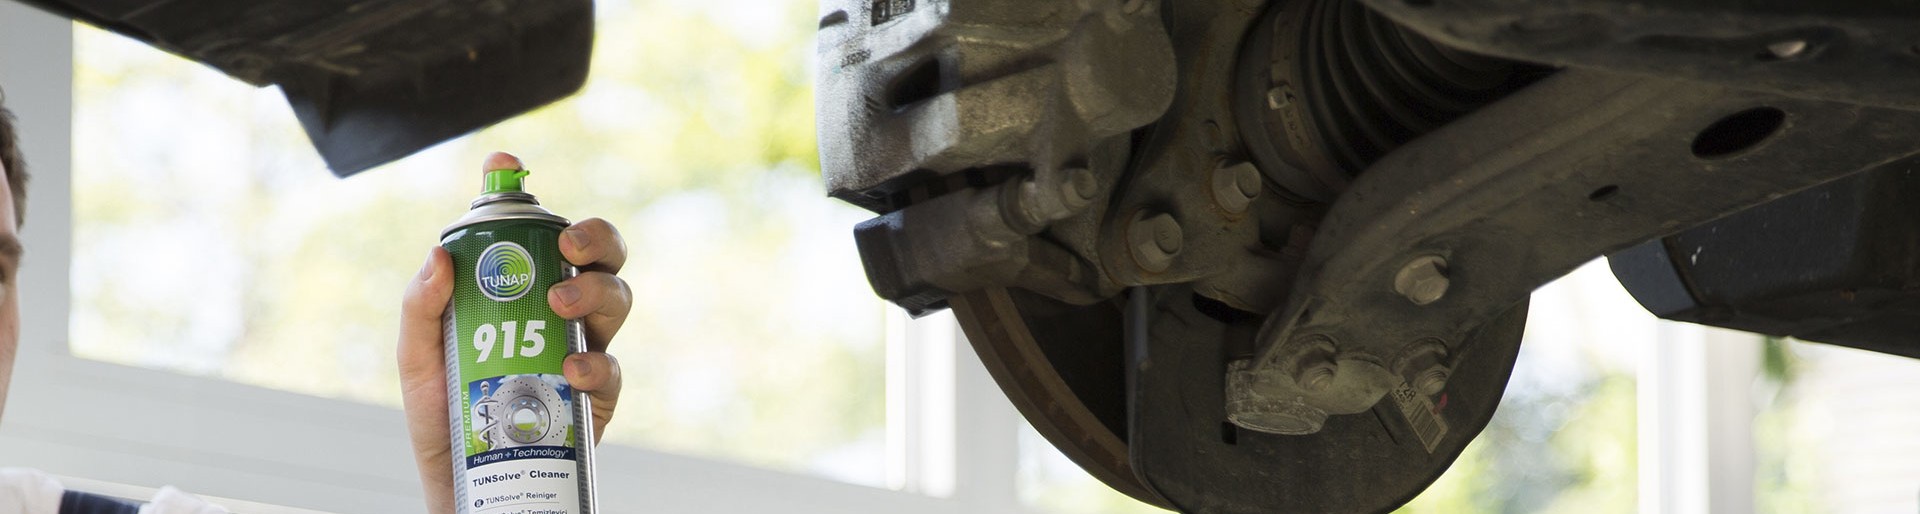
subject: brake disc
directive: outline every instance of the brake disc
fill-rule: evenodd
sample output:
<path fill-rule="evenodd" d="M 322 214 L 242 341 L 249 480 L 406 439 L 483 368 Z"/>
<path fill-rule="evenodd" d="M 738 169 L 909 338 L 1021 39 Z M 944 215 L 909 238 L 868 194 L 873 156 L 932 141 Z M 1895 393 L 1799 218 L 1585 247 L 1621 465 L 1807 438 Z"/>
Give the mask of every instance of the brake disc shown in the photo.
<path fill-rule="evenodd" d="M 1124 346 L 1121 308 L 1109 302 L 1088 306 L 1069 305 L 1018 289 L 994 288 L 953 297 L 951 306 L 968 340 L 995 381 L 1030 424 L 1069 459 L 1115 490 L 1140 500 L 1162 506 L 1169 505 L 1140 481 L 1129 460 Z"/>
<path fill-rule="evenodd" d="M 481 436 L 496 449 L 526 446 L 565 446 L 570 417 L 568 403 L 557 388 L 539 375 L 514 375 L 501 380 L 498 388 L 485 398 L 475 402 L 477 410 L 482 404 L 487 406 L 488 425 L 475 424 L 486 432 Z"/>
<path fill-rule="evenodd" d="M 995 288 L 955 297 L 952 308 L 973 347 L 1010 400 L 1044 438 L 1093 476 L 1118 491 L 1148 503 L 1185 512 L 1351 512 L 1389 510 L 1412 498 L 1439 476 L 1490 420 L 1516 357 L 1525 321 L 1525 304 L 1517 305 L 1461 346 L 1460 366 L 1437 403 L 1428 404 L 1446 429 L 1430 453 L 1397 402 L 1383 402 L 1367 416 L 1334 417 L 1314 436 L 1280 436 L 1237 429 L 1226 421 L 1222 370 L 1230 357 L 1249 350 L 1259 321 L 1196 298 L 1189 287 L 1152 287 L 1153 306 L 1128 318 L 1120 302 L 1076 307 L 1016 289 Z M 1129 342 L 1125 327 L 1134 327 L 1135 340 Z"/>

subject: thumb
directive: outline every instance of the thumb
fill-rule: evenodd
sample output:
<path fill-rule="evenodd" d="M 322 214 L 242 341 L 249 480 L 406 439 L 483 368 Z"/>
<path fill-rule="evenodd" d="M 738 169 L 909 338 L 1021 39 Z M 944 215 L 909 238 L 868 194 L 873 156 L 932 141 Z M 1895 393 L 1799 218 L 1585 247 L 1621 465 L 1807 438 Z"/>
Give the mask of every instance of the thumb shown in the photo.
<path fill-rule="evenodd" d="M 403 385 L 411 378 L 422 377 L 421 371 L 444 369 L 443 315 L 450 299 L 452 287 L 451 257 L 442 247 L 434 246 L 429 252 L 427 259 L 405 290 L 402 303 L 401 334 L 397 350 Z"/>
<path fill-rule="evenodd" d="M 429 506 L 433 512 L 453 512 L 452 469 L 448 465 L 451 449 L 449 438 L 442 316 L 452 293 L 452 265 L 450 255 L 437 245 L 430 250 L 425 262 L 407 286 L 403 297 L 400 333 L 397 352 L 402 397 L 409 435 Z"/>
<path fill-rule="evenodd" d="M 517 157 L 505 152 L 492 152 L 485 160 L 482 167 L 483 171 L 489 171 L 505 169 L 512 170 L 516 170 L 523 169 L 524 165 Z"/>

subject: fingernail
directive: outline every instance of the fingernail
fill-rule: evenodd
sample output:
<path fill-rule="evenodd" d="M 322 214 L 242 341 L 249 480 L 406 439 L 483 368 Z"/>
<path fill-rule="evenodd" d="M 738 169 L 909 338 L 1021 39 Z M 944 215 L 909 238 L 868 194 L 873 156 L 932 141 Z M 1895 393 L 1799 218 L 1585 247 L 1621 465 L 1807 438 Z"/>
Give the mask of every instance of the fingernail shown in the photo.
<path fill-rule="evenodd" d="M 581 377 L 589 376 L 591 367 L 587 365 L 584 358 L 569 358 L 566 362 L 566 366 L 571 369 L 576 376 Z"/>
<path fill-rule="evenodd" d="M 522 169 L 523 165 L 518 158 L 510 154 L 503 152 L 493 152 L 487 157 L 483 163 L 483 171 L 488 171 L 502 169 Z"/>
<path fill-rule="evenodd" d="M 576 250 L 580 250 L 585 249 L 590 242 L 590 240 L 584 230 L 571 228 L 562 232 L 569 240 Z"/>
<path fill-rule="evenodd" d="M 416 273 L 416 281 L 424 281 L 430 278 L 429 272 L 432 268 L 434 260 L 434 252 L 432 248 L 429 248 L 425 259 L 420 268 Z"/>
<path fill-rule="evenodd" d="M 581 293 L 577 287 L 573 285 L 564 283 L 553 287 L 554 293 L 563 305 L 571 305 L 580 299 Z"/>

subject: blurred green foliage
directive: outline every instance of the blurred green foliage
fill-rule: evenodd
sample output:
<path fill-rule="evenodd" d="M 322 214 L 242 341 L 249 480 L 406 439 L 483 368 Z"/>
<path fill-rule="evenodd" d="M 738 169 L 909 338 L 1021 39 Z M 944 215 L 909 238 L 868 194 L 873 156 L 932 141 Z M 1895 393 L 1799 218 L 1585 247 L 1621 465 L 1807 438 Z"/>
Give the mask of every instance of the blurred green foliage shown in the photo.
<path fill-rule="evenodd" d="M 1783 514 L 1824 512 L 1830 510 L 1820 505 L 1814 486 L 1821 478 L 1821 443 L 1798 424 L 1806 423 L 1807 411 L 1798 407 L 1805 395 L 1794 386 L 1804 371 L 1805 365 L 1797 350 L 1807 344 L 1785 338 L 1769 336 L 1762 340 L 1761 367 L 1762 375 L 1755 385 L 1759 411 L 1754 420 L 1754 443 L 1756 450 L 1756 468 L 1754 474 L 1757 507 L 1763 512 Z"/>

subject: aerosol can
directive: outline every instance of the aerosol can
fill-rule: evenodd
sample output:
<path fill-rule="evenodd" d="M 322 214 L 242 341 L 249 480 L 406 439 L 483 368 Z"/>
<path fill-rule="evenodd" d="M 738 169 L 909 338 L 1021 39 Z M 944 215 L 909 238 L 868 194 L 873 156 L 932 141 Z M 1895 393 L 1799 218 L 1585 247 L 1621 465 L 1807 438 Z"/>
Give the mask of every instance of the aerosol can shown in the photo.
<path fill-rule="evenodd" d="M 572 389 L 561 374 L 566 355 L 587 350 L 581 323 L 559 318 L 547 302 L 549 287 L 578 273 L 561 255 L 557 240 L 569 221 L 541 207 L 535 197 L 522 189 L 526 170 L 492 170 L 485 174 L 484 189 L 466 214 L 443 231 L 441 245 L 453 256 L 454 290 L 444 321 L 455 497 L 459 512 L 476 514 L 539 513 L 590 514 L 594 509 L 591 408 L 586 394 Z"/>

